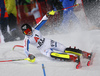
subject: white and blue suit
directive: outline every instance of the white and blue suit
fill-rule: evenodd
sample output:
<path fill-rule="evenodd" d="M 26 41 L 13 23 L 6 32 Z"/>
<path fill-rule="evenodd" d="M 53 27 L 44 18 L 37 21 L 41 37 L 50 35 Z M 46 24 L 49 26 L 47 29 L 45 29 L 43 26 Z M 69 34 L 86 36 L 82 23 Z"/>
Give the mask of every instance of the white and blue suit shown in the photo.
<path fill-rule="evenodd" d="M 45 38 L 41 35 L 40 30 L 39 32 L 40 29 L 45 23 L 48 19 L 46 16 L 46 14 L 42 19 L 35 27 L 34 29 L 33 27 L 32 35 L 31 36 L 27 36 L 26 34 L 24 41 L 24 50 L 27 57 L 28 57 L 29 53 L 30 55 L 29 50 L 29 44 L 30 44 L 37 47 L 38 50 L 44 55 L 48 57 L 50 57 L 51 52 L 55 51 L 53 50 L 60 51 L 64 52 L 64 51 L 66 47 L 59 43 L 53 40 Z M 33 50 L 34 52 L 34 49 Z"/>

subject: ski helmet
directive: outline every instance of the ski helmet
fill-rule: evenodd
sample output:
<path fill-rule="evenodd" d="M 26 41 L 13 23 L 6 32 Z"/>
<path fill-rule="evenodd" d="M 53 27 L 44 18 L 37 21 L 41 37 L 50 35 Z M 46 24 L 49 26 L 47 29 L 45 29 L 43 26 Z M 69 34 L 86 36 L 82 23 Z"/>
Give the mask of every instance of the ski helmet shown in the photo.
<path fill-rule="evenodd" d="M 23 33 L 23 34 L 27 35 L 28 33 L 28 32 L 32 31 L 32 29 L 30 25 L 28 24 L 23 24 L 21 27 L 21 29 Z"/>

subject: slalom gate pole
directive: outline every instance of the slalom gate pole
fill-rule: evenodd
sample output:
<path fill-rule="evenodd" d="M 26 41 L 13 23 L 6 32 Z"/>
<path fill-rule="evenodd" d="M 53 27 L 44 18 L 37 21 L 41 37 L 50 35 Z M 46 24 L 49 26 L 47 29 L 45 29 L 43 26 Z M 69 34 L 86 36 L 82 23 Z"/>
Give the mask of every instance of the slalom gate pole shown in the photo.
<path fill-rule="evenodd" d="M 24 48 L 24 46 L 20 45 L 16 45 L 13 47 L 13 51 L 15 47 L 20 47 Z"/>
<path fill-rule="evenodd" d="M 44 76 L 46 76 L 44 64 L 42 64 L 42 67 Z"/>

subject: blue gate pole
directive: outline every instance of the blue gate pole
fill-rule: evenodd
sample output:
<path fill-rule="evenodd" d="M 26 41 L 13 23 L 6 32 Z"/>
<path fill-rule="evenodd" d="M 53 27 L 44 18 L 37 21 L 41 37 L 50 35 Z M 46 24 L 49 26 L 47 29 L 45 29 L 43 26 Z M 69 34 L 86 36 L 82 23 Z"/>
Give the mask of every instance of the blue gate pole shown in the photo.
<path fill-rule="evenodd" d="M 42 67 L 44 76 L 46 76 L 44 64 L 42 64 Z"/>

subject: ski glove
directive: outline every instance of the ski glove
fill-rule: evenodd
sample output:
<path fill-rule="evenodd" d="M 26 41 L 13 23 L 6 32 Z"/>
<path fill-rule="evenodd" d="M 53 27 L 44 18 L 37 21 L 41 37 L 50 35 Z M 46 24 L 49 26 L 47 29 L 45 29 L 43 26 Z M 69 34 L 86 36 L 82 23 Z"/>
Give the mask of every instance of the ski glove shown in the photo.
<path fill-rule="evenodd" d="M 53 11 L 48 11 L 46 15 L 48 16 L 52 15 L 56 15 L 54 14 L 58 11 L 51 10 Z"/>
<path fill-rule="evenodd" d="M 35 56 L 31 54 L 28 55 L 28 56 L 31 60 L 35 58 Z"/>

